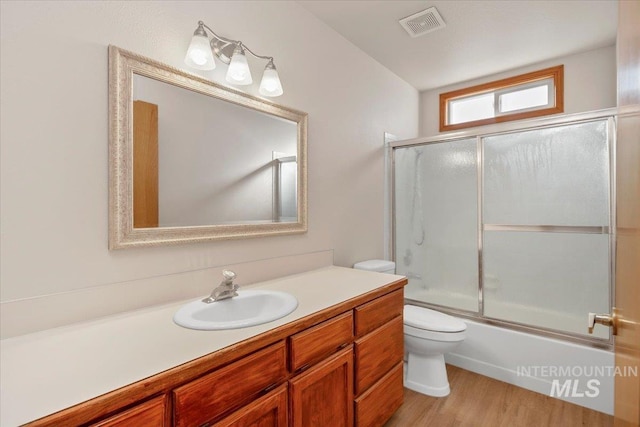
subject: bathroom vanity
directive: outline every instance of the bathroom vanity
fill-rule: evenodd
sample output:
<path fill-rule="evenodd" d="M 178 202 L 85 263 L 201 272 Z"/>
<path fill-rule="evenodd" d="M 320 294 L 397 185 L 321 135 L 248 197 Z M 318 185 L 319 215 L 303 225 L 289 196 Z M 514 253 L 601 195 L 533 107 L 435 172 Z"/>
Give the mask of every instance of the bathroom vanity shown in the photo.
<path fill-rule="evenodd" d="M 134 375 L 144 375 L 147 358 L 157 371 L 158 362 L 173 365 L 136 381 L 132 381 L 44 417 L 38 414 L 38 399 L 66 401 L 64 394 L 76 394 L 73 399 L 81 398 L 83 368 L 61 367 L 63 372 L 72 373 L 71 379 L 55 371 L 49 374 L 52 378 L 33 378 L 33 385 L 42 384 L 45 390 L 34 390 L 30 398 L 28 385 L 10 384 L 2 393 L 15 393 L 13 411 L 29 410 L 32 418 L 19 421 L 25 414 L 2 415 L 3 421 L 29 422 L 31 426 L 75 425 L 108 426 L 142 425 L 149 426 L 338 426 L 375 426 L 383 424 L 403 402 L 402 360 L 403 356 L 403 288 L 407 281 L 404 277 L 334 267 L 322 269 L 258 284 L 254 288 L 282 290 L 296 295 L 300 305 L 293 313 L 269 324 L 229 331 L 195 331 L 182 328 L 169 321 L 180 304 L 145 310 L 133 316 L 118 316 L 72 331 L 75 338 L 90 340 L 77 342 L 75 348 L 68 346 L 49 358 L 41 352 L 42 364 L 36 370 L 42 374 L 69 355 L 85 351 L 93 367 L 87 372 L 104 377 L 123 376 L 119 369 Z M 19 351 L 45 350 L 51 340 L 60 342 L 60 330 L 43 331 L 41 340 L 15 341 L 2 354 L 17 357 Z M 104 345 L 112 349 L 103 354 L 93 352 L 90 341 L 115 337 L 105 331 L 111 327 L 120 328 L 130 327 L 121 341 L 115 339 Z M 146 341 L 136 345 L 147 354 L 133 353 L 125 347 L 132 339 Z M 174 362 L 186 357 L 183 364 Z M 161 331 L 149 331 L 150 326 Z"/>

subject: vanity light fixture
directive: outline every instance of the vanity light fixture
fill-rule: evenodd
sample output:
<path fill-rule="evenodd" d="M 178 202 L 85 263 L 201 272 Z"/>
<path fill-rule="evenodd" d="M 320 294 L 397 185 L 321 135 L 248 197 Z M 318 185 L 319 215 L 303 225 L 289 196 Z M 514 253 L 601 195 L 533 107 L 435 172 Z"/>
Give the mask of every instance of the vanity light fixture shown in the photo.
<path fill-rule="evenodd" d="M 253 81 L 245 53 L 248 52 L 256 58 L 263 59 L 268 61 L 263 74 L 259 89 L 261 95 L 269 97 L 276 97 L 283 94 L 282 86 L 272 57 L 264 56 L 256 54 L 240 41 L 219 36 L 208 26 L 204 22 L 199 21 L 186 54 L 185 62 L 188 66 L 200 70 L 213 70 L 216 66 L 214 55 L 222 62 L 229 65 L 226 75 L 226 82 L 237 85 L 250 85 Z"/>

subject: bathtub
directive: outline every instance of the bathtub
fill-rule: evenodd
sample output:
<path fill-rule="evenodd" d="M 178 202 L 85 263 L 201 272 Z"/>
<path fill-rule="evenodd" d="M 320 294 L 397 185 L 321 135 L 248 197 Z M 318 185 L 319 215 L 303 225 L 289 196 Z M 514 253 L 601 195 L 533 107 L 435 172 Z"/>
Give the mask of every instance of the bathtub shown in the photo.
<path fill-rule="evenodd" d="M 477 321 L 461 318 L 467 325 L 467 335 L 465 341 L 451 353 L 445 355 L 446 363 L 527 389 L 564 400 L 578 405 L 609 414 L 613 414 L 614 386 L 614 374 L 635 374 L 614 372 L 614 352 L 575 343 L 514 330 Z M 450 305 L 453 301 L 444 298 L 456 298 L 455 294 L 435 296 L 431 292 L 428 300 L 443 305 Z M 407 288 L 405 298 L 424 302 L 426 294 L 422 291 Z M 573 319 L 576 323 L 576 327 L 586 328 L 586 319 Z M 546 316 L 550 315 L 536 310 L 535 313 L 525 311 L 523 316 L 531 316 L 536 313 Z M 470 299 L 467 303 L 472 307 L 477 304 L 477 300 Z M 515 307 L 498 307 L 497 309 L 511 310 Z M 456 307 L 466 303 L 462 301 L 456 301 Z M 458 294 L 457 298 L 470 298 Z"/>

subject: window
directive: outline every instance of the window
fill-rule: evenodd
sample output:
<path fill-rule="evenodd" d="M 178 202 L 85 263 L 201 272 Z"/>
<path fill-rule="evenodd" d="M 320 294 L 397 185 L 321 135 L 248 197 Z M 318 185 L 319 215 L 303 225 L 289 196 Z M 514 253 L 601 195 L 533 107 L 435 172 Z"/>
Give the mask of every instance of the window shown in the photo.
<path fill-rule="evenodd" d="M 440 94 L 440 131 L 454 130 L 488 124 L 554 114 L 563 112 L 563 65 L 479 85 L 450 92 Z"/>

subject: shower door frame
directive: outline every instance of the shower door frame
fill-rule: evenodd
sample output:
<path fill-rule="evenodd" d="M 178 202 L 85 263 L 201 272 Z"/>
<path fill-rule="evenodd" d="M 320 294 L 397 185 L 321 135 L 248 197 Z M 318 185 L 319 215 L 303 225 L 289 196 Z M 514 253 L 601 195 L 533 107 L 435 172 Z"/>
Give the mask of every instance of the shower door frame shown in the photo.
<path fill-rule="evenodd" d="M 395 243 L 396 232 L 395 149 L 444 143 L 467 139 L 476 139 L 477 198 L 478 272 L 478 312 L 454 308 L 412 299 L 405 299 L 413 304 L 436 309 L 443 312 L 483 323 L 521 331 L 609 350 L 613 348 L 613 337 L 610 332 L 608 339 L 593 337 L 575 333 L 534 326 L 512 321 L 488 317 L 484 313 L 483 258 L 483 232 L 488 228 L 483 222 L 483 201 L 484 183 L 483 146 L 482 139 L 487 137 L 556 127 L 560 125 L 567 125 L 606 120 L 608 125 L 607 144 L 609 155 L 609 227 L 551 226 L 506 226 L 489 224 L 490 230 L 506 230 L 516 228 L 524 232 L 525 227 L 529 231 L 567 231 L 587 233 L 609 234 L 609 301 L 611 307 L 615 306 L 616 212 L 616 184 L 615 180 L 616 152 L 616 127 L 617 109 L 611 108 L 589 112 L 495 124 L 458 132 L 452 132 L 437 136 L 390 142 L 387 147 L 387 154 L 391 160 L 389 183 L 392 197 L 389 215 L 391 222 L 388 249 L 394 261 L 396 260 Z M 585 312 L 585 329 L 587 320 Z"/>

